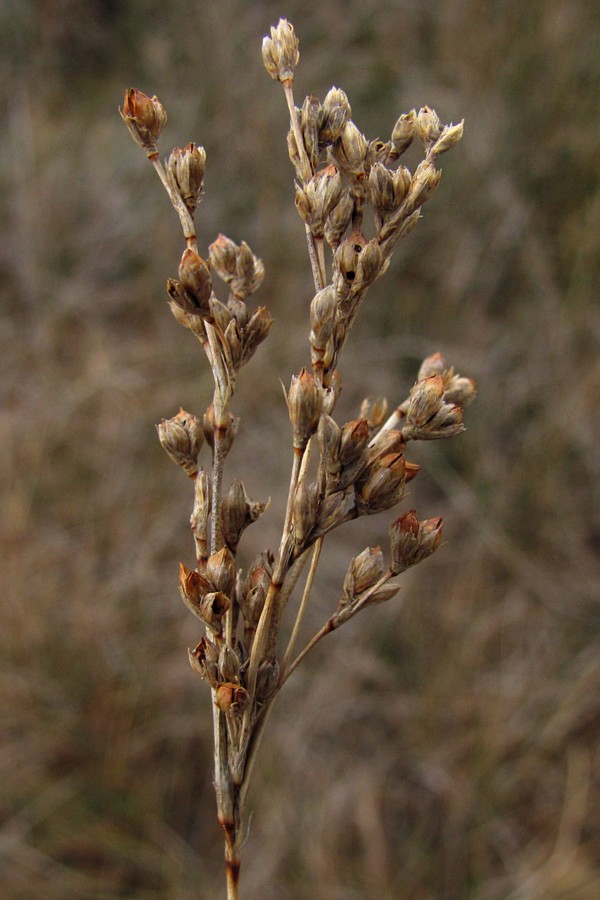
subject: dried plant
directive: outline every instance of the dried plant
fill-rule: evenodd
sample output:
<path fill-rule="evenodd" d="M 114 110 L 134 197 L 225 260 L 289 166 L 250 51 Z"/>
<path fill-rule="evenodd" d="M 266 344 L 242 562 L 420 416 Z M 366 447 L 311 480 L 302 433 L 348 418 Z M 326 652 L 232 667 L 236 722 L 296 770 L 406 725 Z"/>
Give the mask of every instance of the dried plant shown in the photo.
<path fill-rule="evenodd" d="M 156 170 L 179 217 L 186 244 L 176 278 L 166 282 L 170 308 L 176 320 L 200 341 L 213 373 L 215 394 L 201 419 L 183 410 L 158 425 L 159 440 L 170 457 L 195 483 L 191 528 L 196 549 L 196 568 L 180 565 L 179 588 L 184 603 L 204 624 L 205 632 L 189 655 L 191 666 L 211 689 L 214 726 L 214 773 L 219 821 L 224 831 L 228 900 L 238 897 L 241 845 L 246 833 L 246 797 L 258 745 L 273 702 L 290 676 L 318 641 L 366 608 L 392 599 L 400 588 L 394 578 L 432 554 L 441 543 L 442 518 L 420 521 L 412 508 L 391 523 L 389 563 L 379 547 L 367 547 L 351 560 L 336 604 L 320 629 L 298 650 L 299 637 L 326 535 L 353 519 L 390 510 L 402 501 L 406 484 L 418 474 L 419 466 L 405 458 L 408 442 L 452 437 L 463 430 L 463 408 L 475 397 L 475 382 L 454 373 L 438 352 L 424 360 L 408 397 L 389 414 L 385 398 L 364 400 L 357 419 L 339 425 L 333 415 L 340 389 L 339 358 L 370 285 L 387 271 L 395 244 L 418 224 L 421 208 L 441 181 L 437 158 L 461 140 L 464 124 L 443 125 L 434 110 L 426 106 L 399 116 L 388 141 L 368 140 L 354 123 L 346 93 L 333 86 L 322 102 L 309 95 L 298 109 L 293 96 L 294 73 L 300 56 L 293 27 L 283 19 L 263 41 L 262 54 L 266 70 L 283 88 L 290 116 L 288 152 L 295 171 L 295 204 L 305 228 L 315 293 L 310 305 L 310 365 L 293 377 L 286 396 L 292 434 L 291 477 L 279 548 L 263 550 L 244 572 L 235 559 L 244 530 L 264 514 L 267 504 L 250 500 L 241 480 L 223 488 L 224 463 L 237 433 L 239 419 L 230 411 L 238 374 L 268 335 L 273 321 L 266 307 L 249 308 L 248 302 L 264 280 L 264 266 L 248 246 L 219 234 L 205 259 L 199 255 L 194 219 L 202 194 L 207 154 L 194 143 L 175 149 L 162 164 L 156 144 L 168 117 L 161 103 L 133 88 L 127 91 L 120 115 Z M 416 138 L 425 154 L 414 172 L 397 162 Z M 298 609 L 289 635 L 281 635 L 283 609 L 294 602 Z M 214 274 L 230 288 L 226 301 L 219 300 L 213 290 Z M 212 461 L 207 472 L 198 462 L 205 442 Z M 363 222 L 369 209 L 373 225 Z"/>

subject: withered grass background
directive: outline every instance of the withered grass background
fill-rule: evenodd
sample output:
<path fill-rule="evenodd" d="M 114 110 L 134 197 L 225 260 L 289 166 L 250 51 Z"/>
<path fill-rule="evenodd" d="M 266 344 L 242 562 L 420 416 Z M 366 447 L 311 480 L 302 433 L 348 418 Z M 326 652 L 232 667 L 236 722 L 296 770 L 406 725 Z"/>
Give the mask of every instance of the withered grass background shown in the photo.
<path fill-rule="evenodd" d="M 465 139 L 444 166 L 444 179 L 417 230 L 399 246 L 390 273 L 371 292 L 345 356 L 340 416 L 353 418 L 363 395 L 385 392 L 392 402 L 404 398 L 422 357 L 437 350 L 481 386 L 464 436 L 450 444 L 419 448 L 424 470 L 409 498 L 422 516 L 444 515 L 447 546 L 403 581 L 402 601 L 375 608 L 326 640 L 290 682 L 271 718 L 253 791 L 253 818 L 241 882 L 248 900 L 592 900 L 600 895 L 600 737 L 598 406 L 600 381 L 598 124 L 600 6 L 590 2 L 429 2 L 227 3 L 86 0 L 6 1 L 0 9 L 0 184 L 2 568 L 1 577 L 0 893 L 6 898 L 209 898 L 222 896 L 221 838 L 214 813 L 208 692 L 189 668 L 186 650 L 200 635 L 176 594 L 177 562 L 191 563 L 190 486 L 158 447 L 153 424 L 183 407 L 200 414 L 211 398 L 208 368 L 195 342 L 173 323 L 162 288 L 182 252 L 178 223 L 156 178 L 128 136 L 115 110 L 127 86 L 157 93 L 170 112 L 162 152 L 193 139 L 205 145 L 209 162 L 198 230 L 204 247 L 222 230 L 238 242 L 245 238 L 268 267 L 259 298 L 278 317 L 271 336 L 242 375 L 233 410 L 244 415 L 227 476 L 242 476 L 252 497 L 273 497 L 272 511 L 248 535 L 246 557 L 277 538 L 290 458 L 289 426 L 279 384 L 306 363 L 310 275 L 285 146 L 286 114 L 282 97 L 261 66 L 260 38 L 282 13 L 294 23 L 302 43 L 297 98 L 338 85 L 349 93 L 355 121 L 369 136 L 386 138 L 399 113 L 429 102 L 446 122 L 466 117 Z M 335 603 L 346 563 L 366 544 L 386 543 L 388 516 L 346 530 L 327 555 L 308 625 L 317 628 Z"/>

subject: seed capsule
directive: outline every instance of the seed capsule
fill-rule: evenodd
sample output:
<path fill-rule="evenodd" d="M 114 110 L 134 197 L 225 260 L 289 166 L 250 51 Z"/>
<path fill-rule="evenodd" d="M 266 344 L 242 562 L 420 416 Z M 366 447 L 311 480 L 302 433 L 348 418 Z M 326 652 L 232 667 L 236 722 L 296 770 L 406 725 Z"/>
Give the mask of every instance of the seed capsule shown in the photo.
<path fill-rule="evenodd" d="M 175 417 L 168 420 L 163 420 L 157 427 L 160 443 L 173 461 L 182 468 L 192 478 L 196 478 L 198 471 L 198 458 L 204 439 L 201 422 L 198 418 L 181 409 Z"/>
<path fill-rule="evenodd" d="M 162 129 L 166 123 L 167 117 L 166 111 L 156 96 L 150 98 L 141 91 L 131 88 L 125 92 L 123 107 L 119 111 L 133 138 L 145 151 L 149 158 L 159 156 L 156 143 Z"/>
<path fill-rule="evenodd" d="M 285 19 L 280 19 L 278 25 L 270 28 L 271 37 L 264 37 L 262 45 L 262 56 L 266 70 L 273 79 L 283 82 L 287 80 L 293 80 L 294 72 L 299 60 L 299 42 L 294 32 L 293 26 Z"/>
<path fill-rule="evenodd" d="M 312 374 L 308 373 L 304 367 L 298 376 L 293 376 L 287 398 L 289 414 L 293 429 L 293 444 L 295 448 L 304 449 L 310 438 L 317 428 L 322 408 L 322 393 Z"/>

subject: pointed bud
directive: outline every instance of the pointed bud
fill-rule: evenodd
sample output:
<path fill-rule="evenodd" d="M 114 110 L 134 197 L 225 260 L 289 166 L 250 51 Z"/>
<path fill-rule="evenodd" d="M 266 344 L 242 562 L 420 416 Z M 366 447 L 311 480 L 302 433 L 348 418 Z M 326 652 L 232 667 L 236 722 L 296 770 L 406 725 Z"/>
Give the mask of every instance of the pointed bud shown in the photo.
<path fill-rule="evenodd" d="M 337 296 L 333 285 L 329 285 L 317 293 L 311 302 L 310 311 L 310 320 L 311 330 L 309 338 L 312 348 L 317 350 L 324 351 L 333 332 L 337 307 Z"/>
<path fill-rule="evenodd" d="M 366 419 L 359 419 L 350 421 L 344 425 L 341 432 L 339 456 L 340 463 L 344 466 L 348 466 L 361 457 L 367 446 L 369 438 L 369 426 Z"/>
<path fill-rule="evenodd" d="M 218 666 L 221 678 L 220 681 L 239 683 L 240 661 L 238 654 L 230 647 L 222 643 L 219 653 Z"/>
<path fill-rule="evenodd" d="M 265 510 L 267 504 L 251 501 L 246 492 L 243 482 L 234 481 L 222 502 L 221 511 L 222 529 L 224 538 L 232 553 L 236 552 L 242 533 L 248 526 L 258 520 Z"/>
<path fill-rule="evenodd" d="M 175 148 L 166 162 L 166 167 L 187 209 L 193 215 L 199 203 L 205 173 L 206 155 L 204 148 L 190 142 L 183 149 Z"/>
<path fill-rule="evenodd" d="M 210 313 L 209 301 L 212 293 L 212 283 L 209 266 L 205 260 L 194 251 L 189 248 L 183 252 L 179 268 L 179 279 L 183 287 L 194 302 L 196 308 L 195 312 L 203 316 Z"/>
<path fill-rule="evenodd" d="M 208 558 L 204 574 L 209 581 L 215 591 L 220 592 L 229 597 L 232 596 L 236 580 L 236 566 L 234 558 L 229 548 L 224 547 L 214 553 Z"/>
<path fill-rule="evenodd" d="M 125 92 L 123 107 L 119 111 L 133 138 L 145 151 L 149 158 L 157 156 L 158 152 L 156 144 L 161 131 L 167 120 L 166 111 L 155 95 L 152 99 L 141 91 L 131 88 Z"/>
<path fill-rule="evenodd" d="M 325 224 L 324 233 L 329 245 L 336 248 L 350 224 L 354 208 L 354 195 L 350 189 L 346 189 L 342 194 L 340 199 L 336 206 L 332 209 L 327 218 Z"/>
<path fill-rule="evenodd" d="M 203 440 L 202 426 L 199 419 L 180 408 L 179 414 L 168 420 L 163 420 L 157 427 L 160 443 L 173 461 L 182 468 L 192 478 L 196 478 L 198 471 L 198 456 L 202 446 Z"/>
<path fill-rule="evenodd" d="M 439 117 L 435 111 L 428 106 L 424 106 L 418 111 L 416 123 L 417 133 L 423 145 L 426 149 L 440 137 L 442 130 L 442 126 Z"/>
<path fill-rule="evenodd" d="M 394 174 L 380 162 L 376 162 L 371 168 L 368 180 L 368 195 L 371 205 L 379 212 L 393 211 L 396 207 L 393 178 Z"/>
<path fill-rule="evenodd" d="M 294 498 L 292 510 L 292 517 L 294 532 L 294 538 L 297 545 L 302 546 L 309 536 L 316 524 L 319 502 L 318 488 L 315 483 L 309 484 L 304 480 L 298 484 Z"/>
<path fill-rule="evenodd" d="M 401 115 L 397 121 L 392 132 L 391 140 L 393 147 L 393 154 L 396 159 L 409 147 L 413 140 L 416 133 L 416 111 L 412 109 L 409 113 Z"/>
<path fill-rule="evenodd" d="M 372 514 L 389 508 L 396 504 L 403 497 L 405 480 L 405 467 L 403 454 L 392 454 L 385 456 L 368 467 L 355 486 L 355 492 L 356 504 L 359 514 Z"/>
<path fill-rule="evenodd" d="M 346 124 L 350 119 L 352 112 L 348 99 L 343 90 L 333 87 L 327 93 L 322 107 L 319 128 L 319 138 L 321 146 L 329 146 L 340 138 Z"/>
<path fill-rule="evenodd" d="M 397 575 L 431 555 L 437 548 L 441 541 L 443 523 L 441 518 L 430 519 L 419 522 L 413 508 L 393 522 L 390 528 L 390 541 L 393 573 Z"/>
<path fill-rule="evenodd" d="M 237 269 L 237 259 L 238 245 L 232 240 L 221 233 L 209 247 L 209 255 L 211 267 L 224 282 L 229 283 L 235 277 Z"/>
<path fill-rule="evenodd" d="M 294 72 L 299 60 L 299 42 L 294 32 L 293 26 L 286 19 L 280 19 L 277 26 L 272 26 L 270 30 L 271 38 L 265 37 L 262 44 L 262 56 L 266 70 L 273 79 L 283 82 L 287 80 L 293 80 Z"/>
<path fill-rule="evenodd" d="M 371 239 L 365 246 L 360 254 L 357 267 L 355 285 L 357 287 L 365 287 L 371 284 L 385 270 L 381 267 L 383 263 L 381 249 L 380 245 L 376 239 Z"/>
<path fill-rule="evenodd" d="M 268 551 L 263 551 L 254 561 L 249 570 L 238 596 L 238 602 L 244 618 L 246 629 L 252 631 L 256 629 L 260 618 L 271 580 L 273 557 Z"/>
<path fill-rule="evenodd" d="M 313 537 L 321 537 L 330 531 L 347 521 L 348 504 L 342 492 L 336 492 L 326 497 L 319 506 L 318 512 L 317 525 Z"/>
<path fill-rule="evenodd" d="M 304 188 L 296 187 L 296 194 L 295 203 L 299 214 L 303 220 L 310 228 L 315 238 L 323 238 L 325 221 L 329 213 L 336 205 L 341 197 L 342 189 L 342 182 L 337 167 L 330 165 L 315 174 Z"/>
<path fill-rule="evenodd" d="M 349 568 L 345 577 L 343 586 L 344 594 L 348 601 L 352 601 L 379 581 L 384 572 L 383 554 L 379 546 L 374 548 L 367 548 L 351 561 Z"/>
<path fill-rule="evenodd" d="M 317 428 L 321 413 L 323 400 L 321 390 L 314 377 L 303 368 L 298 376 L 293 376 L 287 398 L 289 414 L 293 429 L 293 444 L 295 448 L 304 449 L 310 438 Z"/>
<path fill-rule="evenodd" d="M 439 352 L 437 352 L 424 359 L 419 369 L 417 380 L 419 382 L 430 376 L 437 375 L 443 376 L 447 368 L 445 360 Z"/>
<path fill-rule="evenodd" d="M 241 362 L 242 366 L 251 359 L 258 347 L 266 338 L 274 321 L 266 307 L 262 306 L 257 308 L 252 314 L 244 331 L 243 340 L 243 348 Z"/>
<path fill-rule="evenodd" d="M 320 101 L 315 97 L 311 95 L 305 98 L 300 115 L 300 123 L 305 149 L 310 163 L 311 171 L 315 170 L 318 164 L 319 152 L 319 123 L 322 111 Z"/>
<path fill-rule="evenodd" d="M 318 431 L 319 444 L 321 455 L 325 468 L 326 474 L 332 476 L 337 475 L 340 469 L 339 450 L 341 432 L 339 427 L 335 421 L 328 415 L 322 415 L 319 422 Z"/>
<path fill-rule="evenodd" d="M 421 217 L 420 209 L 418 209 L 402 221 L 396 231 L 397 239 L 407 236 L 417 225 Z"/>
<path fill-rule="evenodd" d="M 331 152 L 335 160 L 343 171 L 350 176 L 355 178 L 365 173 L 365 162 L 368 151 L 368 145 L 366 139 L 353 122 L 349 120 L 345 125 L 340 137 L 333 145 Z"/>
<path fill-rule="evenodd" d="M 443 379 L 441 375 L 431 375 L 415 384 L 410 394 L 406 417 L 407 423 L 411 428 L 421 428 L 434 417 L 442 405 L 444 389 Z"/>
<path fill-rule="evenodd" d="M 204 313 L 206 316 L 206 308 L 200 309 L 196 301 L 180 282 L 171 278 L 167 282 L 166 288 L 170 299 L 170 306 L 175 318 L 187 327 L 190 327 L 189 321 L 189 317 L 198 317 L 198 315 Z"/>
<path fill-rule="evenodd" d="M 444 402 L 457 405 L 463 408 L 469 404 L 475 397 L 477 393 L 477 387 L 476 382 L 472 379 L 464 376 L 454 375 L 449 381 L 444 390 Z"/>
<path fill-rule="evenodd" d="M 400 165 L 393 175 L 393 184 L 395 208 L 399 207 L 407 195 L 412 181 L 412 176 L 408 168 Z"/>
<path fill-rule="evenodd" d="M 436 158 L 453 147 L 462 139 L 464 126 L 464 119 L 456 125 L 449 125 L 445 126 L 440 135 L 430 150 L 431 155 Z"/>
<path fill-rule="evenodd" d="M 420 208 L 438 186 L 442 173 L 436 169 L 432 161 L 428 159 L 424 159 L 418 166 L 412 179 L 411 185 L 406 199 L 409 206 L 413 211 Z"/>
<path fill-rule="evenodd" d="M 274 657 L 262 660 L 259 666 L 257 675 L 256 688 L 256 697 L 258 703 L 263 703 L 272 695 L 278 684 L 280 675 L 280 669 L 278 660 Z"/>
<path fill-rule="evenodd" d="M 372 442 L 368 452 L 368 461 L 370 465 L 379 459 L 391 453 L 403 453 L 406 446 L 406 442 L 402 431 L 395 429 L 387 429 L 380 432 Z"/>

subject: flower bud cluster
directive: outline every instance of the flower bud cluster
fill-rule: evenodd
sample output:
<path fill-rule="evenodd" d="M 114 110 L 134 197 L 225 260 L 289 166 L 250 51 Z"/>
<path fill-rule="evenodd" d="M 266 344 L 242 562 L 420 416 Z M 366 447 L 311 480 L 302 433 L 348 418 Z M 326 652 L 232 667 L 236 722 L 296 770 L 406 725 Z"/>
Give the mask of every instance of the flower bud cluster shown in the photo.
<path fill-rule="evenodd" d="M 302 108 L 296 110 L 299 120 L 303 146 L 312 174 L 317 170 L 321 151 L 336 144 L 340 141 L 351 116 L 351 108 L 346 94 L 340 89 L 332 87 L 326 96 L 322 105 L 316 97 L 310 95 L 305 98 Z M 301 153 L 297 143 L 296 133 L 292 127 L 288 134 L 288 152 L 301 184 L 306 181 L 306 173 L 302 164 Z"/>
<path fill-rule="evenodd" d="M 171 310 L 179 323 L 189 328 L 202 339 L 206 340 L 205 322 L 215 325 L 222 333 L 227 350 L 226 361 L 232 374 L 248 362 L 269 333 L 273 320 L 266 307 L 258 307 L 251 313 L 244 302 L 260 285 L 264 277 L 264 266 L 244 242 L 239 246 L 221 234 L 210 248 L 209 262 L 189 247 L 183 252 L 179 268 L 179 280 L 169 279 L 167 285 Z M 220 302 L 212 291 L 211 267 L 231 287 L 231 294 L 226 304 Z"/>

